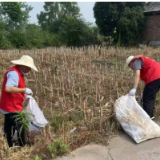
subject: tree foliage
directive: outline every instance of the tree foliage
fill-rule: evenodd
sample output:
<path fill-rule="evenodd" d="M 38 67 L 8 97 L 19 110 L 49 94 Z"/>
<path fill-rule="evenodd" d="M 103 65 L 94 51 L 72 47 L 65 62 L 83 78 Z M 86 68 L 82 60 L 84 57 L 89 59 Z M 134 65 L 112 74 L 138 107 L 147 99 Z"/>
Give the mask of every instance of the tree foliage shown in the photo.
<path fill-rule="evenodd" d="M 16 48 L 21 48 L 25 46 L 27 42 L 25 33 L 22 32 L 18 30 L 12 30 L 10 33 L 9 38 L 8 36 L 9 41 L 13 44 L 11 45 L 14 46 Z"/>
<path fill-rule="evenodd" d="M 86 36 L 88 28 L 88 27 L 84 20 L 80 18 L 78 18 L 71 16 L 67 16 L 69 17 L 66 17 L 60 29 L 60 32 L 59 33 L 61 37 L 61 41 L 68 46 L 79 46 L 83 45 L 83 44 L 85 41 Z"/>
<path fill-rule="evenodd" d="M 45 2 L 44 9 L 45 11 L 40 13 L 38 16 L 37 14 L 38 22 L 44 30 L 49 30 L 49 32 L 54 33 L 58 33 L 59 30 L 65 18 L 65 17 L 70 16 L 78 16 L 79 14 L 79 7 L 78 7 L 76 2 Z"/>
<path fill-rule="evenodd" d="M 94 18 L 95 16 L 97 26 L 100 28 L 100 31 L 103 35 L 108 36 L 113 36 L 114 33 L 115 42 L 119 44 L 120 45 L 126 45 L 133 44 L 135 40 L 136 37 L 140 31 L 143 26 L 145 21 L 144 20 L 143 11 L 145 3 L 143 2 L 96 2 L 94 8 L 93 7 L 94 13 Z"/>
<path fill-rule="evenodd" d="M 7 37 L 7 33 L 5 29 L 5 24 L 1 19 L 0 21 L 0 48 L 4 49 L 11 48 L 12 47 L 11 43 L 8 39 Z"/>
<path fill-rule="evenodd" d="M 0 2 L 0 14 L 1 20 L 3 20 L 5 22 L 7 30 L 9 31 L 13 29 L 23 29 L 27 26 L 29 15 L 29 13 L 32 9 L 32 7 L 28 6 L 26 3 L 22 2 Z"/>
<path fill-rule="evenodd" d="M 128 8 L 128 6 L 124 12 L 123 17 L 121 17 L 119 21 L 117 26 L 119 35 L 121 34 L 121 36 L 116 35 L 116 36 L 118 43 L 125 45 L 134 45 L 136 39 L 139 34 L 139 33 L 144 25 L 145 20 L 144 17 L 142 8 L 140 7 Z"/>
<path fill-rule="evenodd" d="M 55 46 L 58 47 L 62 45 L 69 46 L 81 46 L 85 45 L 86 46 L 95 44 L 99 44 L 103 38 L 100 36 L 98 27 L 92 27 L 90 23 L 85 21 L 81 16 L 79 12 L 79 8 L 76 2 L 45 2 L 44 7 L 45 11 L 36 16 L 38 17 L 38 21 L 40 25 L 32 24 L 28 24 L 29 13 L 32 8 L 25 3 L 21 2 L 0 2 L 0 48 L 4 49 L 9 48 L 39 48 L 51 46 Z"/>

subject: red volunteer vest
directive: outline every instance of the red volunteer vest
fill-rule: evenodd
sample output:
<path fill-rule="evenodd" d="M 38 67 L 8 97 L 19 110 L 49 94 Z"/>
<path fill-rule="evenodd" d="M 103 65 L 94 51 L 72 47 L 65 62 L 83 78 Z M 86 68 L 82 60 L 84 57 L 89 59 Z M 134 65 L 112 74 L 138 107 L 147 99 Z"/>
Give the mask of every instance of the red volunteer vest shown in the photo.
<path fill-rule="evenodd" d="M 25 96 L 25 94 L 23 93 L 9 93 L 5 91 L 5 87 L 7 80 L 7 76 L 6 76 L 9 71 L 13 70 L 17 72 L 19 76 L 19 79 L 18 88 L 25 88 L 25 84 L 24 77 L 23 73 L 21 71 L 18 66 L 15 66 L 11 68 L 5 73 L 4 78 L 1 94 L 0 107 L 3 111 L 10 112 L 14 112 L 23 110 L 23 103 Z"/>
<path fill-rule="evenodd" d="M 143 65 L 141 70 L 140 71 L 140 76 L 141 80 L 142 80 L 146 83 L 144 84 L 148 84 L 148 83 L 160 78 L 160 64 L 156 61 L 150 58 L 143 56 L 137 56 L 136 55 L 135 60 L 141 58 L 143 62 Z"/>

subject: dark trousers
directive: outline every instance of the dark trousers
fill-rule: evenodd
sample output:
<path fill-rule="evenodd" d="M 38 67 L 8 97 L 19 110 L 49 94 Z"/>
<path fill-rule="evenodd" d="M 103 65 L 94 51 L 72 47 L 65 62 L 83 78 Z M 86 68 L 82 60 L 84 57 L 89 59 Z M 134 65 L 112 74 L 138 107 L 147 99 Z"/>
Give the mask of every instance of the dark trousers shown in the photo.
<path fill-rule="evenodd" d="M 22 125 L 20 121 L 17 122 L 15 119 L 17 118 L 13 117 L 18 114 L 16 113 L 8 113 L 10 114 L 5 114 L 4 129 L 5 136 L 7 140 L 9 147 L 12 147 L 13 145 L 13 141 L 12 141 L 15 130 L 17 130 L 18 136 L 18 141 L 20 146 L 24 146 L 25 145 L 24 130 L 23 128 L 20 134 L 19 132 Z"/>
<path fill-rule="evenodd" d="M 155 80 L 147 84 L 144 89 L 143 94 L 143 108 L 147 113 L 150 117 L 153 117 L 153 113 L 155 106 L 156 95 L 160 88 L 160 79 L 156 79 L 158 80 Z"/>

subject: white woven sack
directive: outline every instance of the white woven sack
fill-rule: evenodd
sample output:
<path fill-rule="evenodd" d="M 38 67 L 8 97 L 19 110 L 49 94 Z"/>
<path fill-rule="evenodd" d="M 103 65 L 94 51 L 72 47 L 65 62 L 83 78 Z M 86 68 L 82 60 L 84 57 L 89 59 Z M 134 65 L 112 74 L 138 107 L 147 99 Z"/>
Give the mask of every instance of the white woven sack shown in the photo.
<path fill-rule="evenodd" d="M 134 139 L 136 143 L 139 143 L 146 140 L 153 138 L 160 137 L 160 127 L 153 121 L 151 119 L 148 115 L 137 102 L 134 96 L 129 96 L 128 94 L 126 95 L 121 97 L 117 99 L 114 105 L 115 113 L 116 111 L 116 116 L 119 122 L 123 128 L 125 132 L 129 135 Z"/>

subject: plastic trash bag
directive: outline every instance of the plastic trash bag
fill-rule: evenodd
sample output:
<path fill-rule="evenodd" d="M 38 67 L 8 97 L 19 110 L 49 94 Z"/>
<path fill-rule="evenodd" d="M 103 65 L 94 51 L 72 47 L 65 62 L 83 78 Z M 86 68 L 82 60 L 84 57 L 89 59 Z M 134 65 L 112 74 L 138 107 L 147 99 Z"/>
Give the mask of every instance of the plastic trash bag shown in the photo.
<path fill-rule="evenodd" d="M 35 116 L 30 116 L 28 120 L 29 122 L 29 129 L 30 133 L 32 131 L 41 131 L 48 123 L 48 122 L 44 116 L 43 112 L 40 109 L 34 98 L 31 96 L 27 95 L 26 98 L 28 101 L 29 99 L 28 105 L 27 105 L 25 110 L 27 110 L 25 111 L 32 114 Z"/>
<path fill-rule="evenodd" d="M 40 131 L 42 131 L 42 130 L 48 123 L 48 122 L 44 116 L 43 112 L 40 109 L 37 103 L 33 97 L 29 95 L 28 95 L 24 98 L 26 98 L 27 101 L 28 99 L 28 105 L 26 107 L 25 111 L 29 113 L 33 114 L 33 116 L 29 116 L 28 122 L 29 126 L 29 132 L 30 134 L 34 134 Z M 18 138 L 17 135 L 17 130 L 15 130 L 15 132 L 13 136 L 13 140 L 17 139 Z"/>
<path fill-rule="evenodd" d="M 129 135 L 134 139 L 136 143 L 139 143 L 148 139 L 159 137 L 160 137 L 160 127 L 153 121 L 151 119 L 148 115 L 137 102 L 134 96 L 129 96 L 128 94 L 126 95 L 121 97 L 117 99 L 114 105 L 115 113 L 116 111 L 116 116 L 118 120 L 125 132 Z"/>

